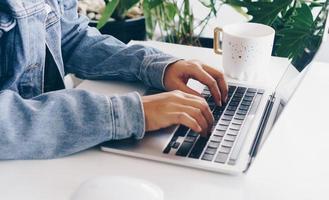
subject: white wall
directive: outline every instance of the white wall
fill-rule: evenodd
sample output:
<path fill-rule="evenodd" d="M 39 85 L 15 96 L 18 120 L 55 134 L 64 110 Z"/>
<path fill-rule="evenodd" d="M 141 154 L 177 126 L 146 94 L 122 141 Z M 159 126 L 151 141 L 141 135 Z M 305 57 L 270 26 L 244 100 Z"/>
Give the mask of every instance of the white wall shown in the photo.
<path fill-rule="evenodd" d="M 209 37 L 213 37 L 213 32 L 214 28 L 218 26 L 221 27 L 228 24 L 241 22 L 246 21 L 248 20 L 230 6 L 228 5 L 222 5 L 218 13 L 217 17 L 210 20 L 202 35 L 202 36 Z M 196 19 L 195 20 L 197 21 L 201 20 L 208 14 L 208 10 L 203 5 L 202 6 L 198 0 L 195 0 L 191 2 L 193 2 L 192 8 Z M 196 30 L 197 34 L 200 30 Z"/>

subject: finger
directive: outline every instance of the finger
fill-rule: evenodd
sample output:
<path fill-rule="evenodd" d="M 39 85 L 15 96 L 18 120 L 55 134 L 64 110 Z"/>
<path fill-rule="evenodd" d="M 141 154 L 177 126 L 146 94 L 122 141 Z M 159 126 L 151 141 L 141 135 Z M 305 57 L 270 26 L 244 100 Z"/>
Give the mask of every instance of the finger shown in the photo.
<path fill-rule="evenodd" d="M 228 87 L 227 83 L 225 79 L 225 76 L 221 72 L 217 70 L 212 67 L 205 64 L 202 64 L 203 69 L 207 72 L 216 80 L 220 90 L 222 97 L 223 97 L 222 100 L 226 102 L 227 101 L 228 91 Z"/>
<path fill-rule="evenodd" d="M 216 80 L 202 68 L 203 67 L 195 63 L 195 67 L 191 67 L 189 72 L 190 72 L 193 78 L 197 80 L 206 85 L 209 89 L 216 103 L 220 106 L 222 106 L 221 99 L 221 94 Z"/>
<path fill-rule="evenodd" d="M 194 95 L 200 97 L 202 97 L 201 94 L 187 86 L 184 82 L 180 81 L 181 82 L 177 82 L 177 85 L 176 83 L 178 89 L 183 92 L 189 94 Z"/>
<path fill-rule="evenodd" d="M 186 113 L 180 112 L 176 112 L 169 114 L 169 118 L 172 119 L 173 119 L 173 124 L 180 124 L 184 125 L 189 128 L 198 133 L 202 131 L 202 129 L 199 125 L 198 123 L 194 118 L 190 116 Z"/>
<path fill-rule="evenodd" d="M 201 133 L 203 134 L 201 135 L 206 135 L 210 129 L 210 128 L 206 119 L 203 114 L 201 110 L 190 106 L 181 105 L 177 105 L 176 111 L 177 109 L 177 111 L 186 113 L 190 116 L 194 118 L 202 129 Z"/>
<path fill-rule="evenodd" d="M 173 96 L 174 99 L 173 102 L 181 103 L 180 104 L 194 107 L 200 109 L 205 117 L 209 125 L 209 127 L 212 127 L 214 120 L 214 118 L 210 109 L 207 103 L 204 98 L 196 96 L 182 92 L 178 91 Z"/>
<path fill-rule="evenodd" d="M 210 109 L 208 104 L 204 98 L 202 97 L 197 96 L 186 93 L 183 93 L 184 97 L 189 98 L 187 99 L 183 99 L 185 98 L 178 100 L 185 105 L 189 105 L 194 107 L 200 109 L 207 120 L 208 123 L 210 127 L 212 127 L 214 120 L 213 114 L 212 113 Z"/>

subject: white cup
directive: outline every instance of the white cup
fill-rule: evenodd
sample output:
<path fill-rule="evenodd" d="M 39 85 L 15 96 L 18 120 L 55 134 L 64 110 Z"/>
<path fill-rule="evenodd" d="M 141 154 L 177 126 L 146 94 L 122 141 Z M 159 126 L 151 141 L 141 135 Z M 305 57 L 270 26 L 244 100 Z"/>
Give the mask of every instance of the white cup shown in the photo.
<path fill-rule="evenodd" d="M 223 58 L 223 67 L 226 75 L 232 78 L 240 80 L 250 80 L 254 78 L 262 67 L 266 67 L 269 63 L 271 56 L 275 34 L 275 30 L 271 27 L 266 25 L 254 23 L 239 23 L 225 26 L 222 28 L 215 28 L 214 33 L 214 50 L 216 54 L 222 54 Z M 222 40 L 221 45 L 219 45 L 220 35 L 222 35 Z"/>

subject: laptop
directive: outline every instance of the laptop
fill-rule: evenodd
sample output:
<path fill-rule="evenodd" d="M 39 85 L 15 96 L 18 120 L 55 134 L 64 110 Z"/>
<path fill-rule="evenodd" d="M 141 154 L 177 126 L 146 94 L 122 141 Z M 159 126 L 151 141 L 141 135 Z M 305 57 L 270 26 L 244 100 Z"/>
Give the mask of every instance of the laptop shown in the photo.
<path fill-rule="evenodd" d="M 207 101 L 215 119 L 215 123 L 208 137 L 203 137 L 186 127 L 181 125 L 174 126 L 147 134 L 142 140 L 137 140 L 132 138 L 115 141 L 114 140 L 101 144 L 101 150 L 108 152 L 129 156 L 152 160 L 166 163 L 216 172 L 233 174 L 247 172 L 253 161 L 257 155 L 259 149 L 263 144 L 275 122 L 302 80 L 306 74 L 311 65 L 310 63 L 301 73 L 297 73 L 293 65 L 289 63 L 274 91 L 257 86 L 240 83 L 229 83 L 228 102 L 221 107 L 217 107 L 209 91 L 206 87 L 195 82 L 189 82 L 189 86 L 198 91 L 202 91 L 202 95 Z M 155 90 L 149 89 L 144 93 L 142 87 L 134 85 L 136 90 L 147 95 L 159 92 Z M 133 88 L 127 84 L 113 86 L 121 90 L 131 91 Z M 80 86 L 79 89 L 94 90 L 89 87 Z M 102 92 L 101 89 L 96 92 Z M 321 51 L 322 47 L 318 49 Z"/>

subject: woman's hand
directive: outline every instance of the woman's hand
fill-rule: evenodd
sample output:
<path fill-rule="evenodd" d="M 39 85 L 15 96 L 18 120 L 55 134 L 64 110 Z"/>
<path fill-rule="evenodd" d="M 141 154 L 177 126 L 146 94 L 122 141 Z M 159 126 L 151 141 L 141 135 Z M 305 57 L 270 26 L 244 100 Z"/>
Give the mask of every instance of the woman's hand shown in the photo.
<path fill-rule="evenodd" d="M 197 61 L 184 61 L 182 60 L 169 65 L 166 70 L 164 77 L 164 84 L 166 89 L 171 92 L 142 97 L 142 99 L 145 115 L 146 131 L 152 131 L 178 124 L 182 124 L 203 135 L 206 136 L 212 127 L 214 119 L 210 109 L 205 99 L 197 92 L 190 88 L 186 84 L 190 78 L 197 80 L 208 87 L 216 103 L 220 106 L 226 101 L 228 88 L 223 74 L 210 66 L 205 65 Z"/>
<path fill-rule="evenodd" d="M 164 83 L 166 90 L 170 91 L 175 90 L 180 90 L 187 93 L 195 95 L 200 96 L 200 94 L 187 86 L 186 84 L 190 78 L 197 80 L 202 83 L 208 87 L 216 103 L 220 106 L 227 100 L 227 95 L 228 87 L 223 74 L 219 71 L 213 68 L 198 61 L 186 61 L 182 60 L 172 64 L 167 67 L 164 77 Z"/>
<path fill-rule="evenodd" d="M 146 131 L 151 131 L 156 130 L 167 127 L 177 124 L 182 124 L 203 135 L 207 135 L 212 126 L 214 120 L 211 112 L 207 103 L 204 98 L 179 91 L 175 90 L 170 92 L 147 96 L 142 97 L 142 99 L 145 115 Z"/>

